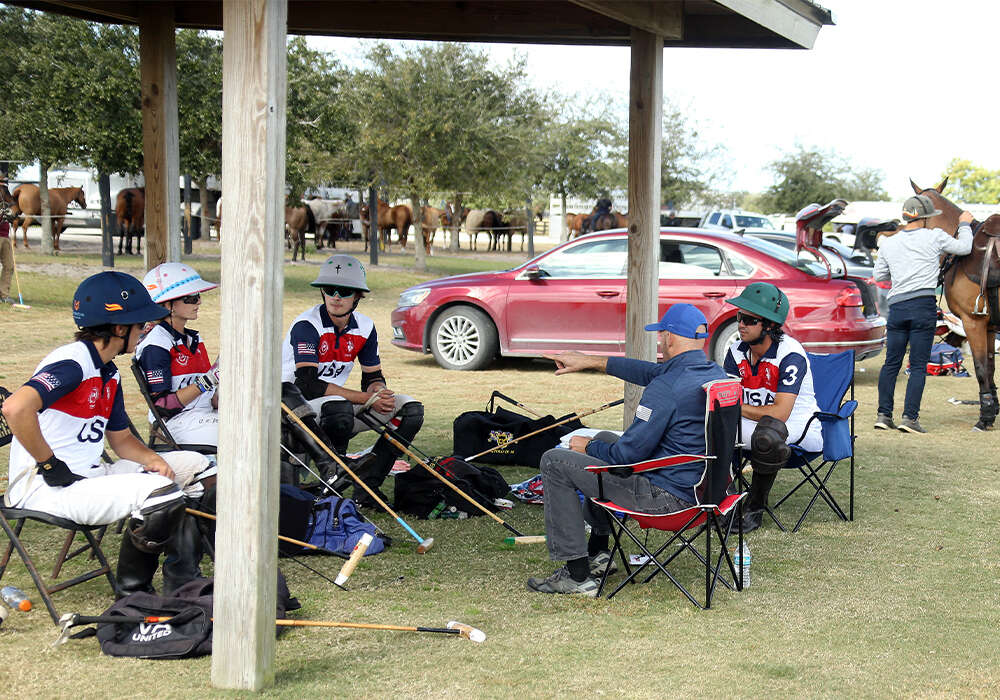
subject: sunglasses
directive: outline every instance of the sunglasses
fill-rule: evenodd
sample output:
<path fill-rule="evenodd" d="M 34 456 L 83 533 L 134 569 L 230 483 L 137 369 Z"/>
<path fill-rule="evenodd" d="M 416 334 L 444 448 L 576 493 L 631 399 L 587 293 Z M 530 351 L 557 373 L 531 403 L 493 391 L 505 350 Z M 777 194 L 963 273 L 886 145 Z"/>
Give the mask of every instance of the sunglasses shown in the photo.
<path fill-rule="evenodd" d="M 321 288 L 324 294 L 328 296 L 336 296 L 342 298 L 347 298 L 352 297 L 356 294 L 358 290 L 353 288 L 340 286 L 326 286 Z"/>
<path fill-rule="evenodd" d="M 187 295 L 180 298 L 180 302 L 181 301 L 186 304 L 192 305 L 200 303 L 201 299 L 201 294 L 199 293 L 197 294 Z"/>
<path fill-rule="evenodd" d="M 753 316 L 738 312 L 736 316 L 738 322 L 748 326 L 752 326 L 757 325 L 761 323 L 763 319 L 758 317 Z"/>

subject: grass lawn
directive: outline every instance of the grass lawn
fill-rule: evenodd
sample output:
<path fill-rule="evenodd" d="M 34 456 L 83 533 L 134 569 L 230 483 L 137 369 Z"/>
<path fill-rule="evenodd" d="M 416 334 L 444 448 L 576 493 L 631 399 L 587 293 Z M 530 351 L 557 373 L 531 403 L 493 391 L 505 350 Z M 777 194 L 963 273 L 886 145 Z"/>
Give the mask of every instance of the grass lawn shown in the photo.
<path fill-rule="evenodd" d="M 630 588 L 611 601 L 546 596 L 526 591 L 525 579 L 552 571 L 544 546 L 506 547 L 506 531 L 491 520 L 409 521 L 423 537 L 435 537 L 435 547 L 424 556 L 387 515 L 375 520 L 396 539 L 390 551 L 362 561 L 344 593 L 290 560 L 279 562 L 303 608 L 295 617 L 437 627 L 455 618 L 482 629 L 489 639 L 481 645 L 442 635 L 335 629 L 292 629 L 277 642 L 276 684 L 262 695 L 288 697 L 472 697 L 631 696 L 648 698 L 693 695 L 754 697 L 851 696 L 1000 697 L 997 624 L 1000 619 L 1000 526 L 990 506 L 1000 497 L 999 433 L 970 433 L 979 408 L 947 404 L 947 397 L 975 398 L 974 378 L 928 377 L 921 418 L 927 436 L 871 430 L 880 357 L 859 364 L 856 521 L 842 523 L 820 504 L 797 535 L 768 526 L 748 537 L 753 556 L 751 588 L 741 594 L 720 589 L 711 611 L 698 611 L 664 581 Z M 416 445 L 431 455 L 451 453 L 452 421 L 462 411 L 481 410 L 493 388 L 556 416 L 621 397 L 621 382 L 597 375 L 554 376 L 550 363 L 508 359 L 478 373 L 445 372 L 431 359 L 389 346 L 389 316 L 400 291 L 414 282 L 446 274 L 509 267 L 523 257 L 480 253 L 431 257 L 429 275 L 413 272 L 411 256 L 388 255 L 368 279 L 374 292 L 360 307 L 375 320 L 383 342 L 382 362 L 392 387 L 422 399 L 427 420 Z M 37 606 L 31 613 L 12 613 L 0 629 L 0 687 L 8 698 L 238 696 L 210 687 L 210 658 L 166 663 L 103 657 L 94 638 L 50 648 L 57 633 L 17 556 L 2 580 L 30 593 Z M 24 382 L 45 352 L 71 339 L 70 295 L 83 277 L 100 269 L 100 258 L 92 245 L 69 249 L 56 259 L 17 250 L 27 312 L 0 309 L 0 384 L 12 389 Z M 318 298 L 308 286 L 324 256 L 312 252 L 307 264 L 286 265 L 284 326 Z M 60 612 L 99 613 L 112 602 L 105 583 L 96 580 L 54 596 Z M 197 323 L 212 354 L 218 350 L 219 295 L 208 292 Z M 218 245 L 198 242 L 190 261 L 207 279 L 219 279 Z M 519 504 L 506 517 L 525 533 L 543 533 L 542 507 Z M 122 361 L 128 411 L 143 429 L 141 397 Z M 28 547 L 56 547 L 62 537 L 28 525 L 25 531 Z M 620 428 L 622 415 L 617 408 L 585 419 L 591 427 Z M 341 560 L 313 557 L 307 562 L 333 578 Z M 840 469 L 834 487 L 846 508 L 847 469 Z M 520 481 L 538 470 L 504 467 L 508 482 Z M 142 277 L 141 260 L 122 258 L 118 268 Z M 0 450 L 0 488 L 5 486 L 8 450 Z M 118 535 L 108 535 L 104 550 L 116 559 Z M 680 570 L 693 583 L 700 572 L 692 565 Z M 779 478 L 775 493 L 791 481 L 791 474 Z M 75 560 L 67 566 L 70 574 L 84 565 Z"/>

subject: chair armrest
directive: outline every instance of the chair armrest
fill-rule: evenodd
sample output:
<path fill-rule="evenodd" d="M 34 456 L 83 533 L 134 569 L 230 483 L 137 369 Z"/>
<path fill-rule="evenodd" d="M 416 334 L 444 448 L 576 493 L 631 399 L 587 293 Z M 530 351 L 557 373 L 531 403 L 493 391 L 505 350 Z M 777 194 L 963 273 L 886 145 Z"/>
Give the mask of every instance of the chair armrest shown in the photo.
<path fill-rule="evenodd" d="M 586 470 L 601 473 L 616 469 L 624 468 L 631 469 L 633 473 L 637 473 L 664 468 L 701 460 L 710 459 L 714 459 L 714 456 L 699 455 L 691 454 L 682 454 L 648 460 L 637 463 L 625 465 L 590 465 L 585 467 Z"/>

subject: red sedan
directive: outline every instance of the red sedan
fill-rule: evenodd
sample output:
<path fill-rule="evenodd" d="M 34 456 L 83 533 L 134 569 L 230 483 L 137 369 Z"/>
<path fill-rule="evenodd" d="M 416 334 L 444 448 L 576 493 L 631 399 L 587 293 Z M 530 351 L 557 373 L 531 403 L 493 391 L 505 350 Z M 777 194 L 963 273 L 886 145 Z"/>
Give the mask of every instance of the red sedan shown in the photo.
<path fill-rule="evenodd" d="M 586 235 L 563 244 L 515 268 L 506 271 L 466 274 L 433 280 L 404 290 L 392 315 L 393 344 L 417 352 L 430 352 L 445 369 L 470 370 L 486 368 L 498 355 L 532 357 L 568 349 L 611 355 L 625 354 L 627 235 L 624 230 Z M 721 365 L 727 346 L 738 338 L 734 307 L 724 303 L 753 281 L 769 281 L 787 293 L 792 306 L 784 329 L 813 353 L 831 353 L 854 348 L 859 360 L 880 353 L 884 341 L 886 321 L 878 315 L 870 286 L 861 280 L 828 278 L 825 266 L 797 259 L 795 253 L 763 240 L 701 230 L 669 228 L 661 230 L 660 257 L 659 314 L 676 302 L 689 302 L 702 310 L 709 322 L 710 341 L 705 350 Z"/>

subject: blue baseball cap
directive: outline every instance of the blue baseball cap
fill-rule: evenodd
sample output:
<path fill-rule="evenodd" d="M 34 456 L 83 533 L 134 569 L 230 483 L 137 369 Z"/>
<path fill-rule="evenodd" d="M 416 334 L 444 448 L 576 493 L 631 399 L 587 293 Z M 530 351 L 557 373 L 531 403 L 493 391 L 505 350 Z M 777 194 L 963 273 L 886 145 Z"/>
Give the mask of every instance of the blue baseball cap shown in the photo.
<path fill-rule="evenodd" d="M 704 325 L 707 330 L 708 325 L 706 317 L 697 307 L 686 303 L 679 303 L 671 306 L 665 313 L 658 323 L 649 324 L 645 326 L 645 331 L 665 331 L 688 338 L 696 339 L 709 337 L 707 332 L 699 332 L 699 326 Z"/>

